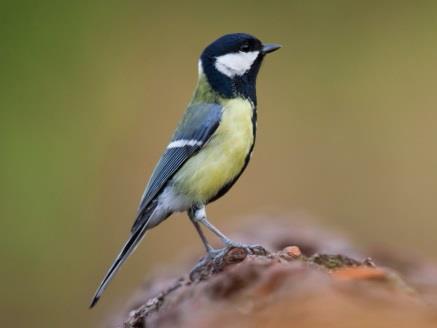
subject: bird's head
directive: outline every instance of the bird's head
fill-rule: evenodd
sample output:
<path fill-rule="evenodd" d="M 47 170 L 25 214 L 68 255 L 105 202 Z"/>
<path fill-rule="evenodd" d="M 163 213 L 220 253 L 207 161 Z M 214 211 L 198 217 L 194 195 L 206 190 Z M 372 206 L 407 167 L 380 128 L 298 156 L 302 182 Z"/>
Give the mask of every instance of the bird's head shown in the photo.
<path fill-rule="evenodd" d="M 199 67 L 199 73 L 205 75 L 212 88 L 222 96 L 226 98 L 230 98 L 240 96 L 251 98 L 256 98 L 255 93 L 255 85 L 258 72 L 265 55 L 279 49 L 281 45 L 273 44 L 265 44 L 255 37 L 251 35 L 243 33 L 226 34 L 219 38 L 206 47 L 200 56 Z"/>

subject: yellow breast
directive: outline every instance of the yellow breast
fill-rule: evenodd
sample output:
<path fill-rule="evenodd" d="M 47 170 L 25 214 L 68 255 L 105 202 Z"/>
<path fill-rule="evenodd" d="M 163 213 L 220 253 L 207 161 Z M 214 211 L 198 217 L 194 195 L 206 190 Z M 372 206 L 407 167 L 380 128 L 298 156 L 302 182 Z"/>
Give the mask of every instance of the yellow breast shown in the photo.
<path fill-rule="evenodd" d="M 224 101 L 224 107 L 221 122 L 219 126 L 209 141 L 198 154 L 188 160 L 173 178 L 174 185 L 178 191 L 186 195 L 197 202 L 204 203 L 210 199 L 227 183 L 237 176 L 243 168 L 246 158 L 254 141 L 252 121 L 253 109 L 249 101 L 241 99 L 233 99 Z"/>

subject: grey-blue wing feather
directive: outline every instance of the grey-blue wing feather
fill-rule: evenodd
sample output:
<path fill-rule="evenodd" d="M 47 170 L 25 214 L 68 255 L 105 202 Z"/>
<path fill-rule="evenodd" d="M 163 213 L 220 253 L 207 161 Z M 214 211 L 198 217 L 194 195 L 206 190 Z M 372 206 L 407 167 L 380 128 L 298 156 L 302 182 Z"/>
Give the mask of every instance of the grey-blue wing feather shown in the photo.
<path fill-rule="evenodd" d="M 221 106 L 214 104 L 199 104 L 188 108 L 171 141 L 185 140 L 198 141 L 185 144 L 180 142 L 174 147 L 167 148 L 157 165 L 147 186 L 141 201 L 136 220 L 133 226 L 128 240 L 111 266 L 98 288 L 90 306 L 93 307 L 98 301 L 109 283 L 117 271 L 127 258 L 132 252 L 140 241 L 147 229 L 147 222 L 157 204 L 155 200 L 161 191 L 174 174 L 178 171 L 189 158 L 197 153 L 213 134 L 217 128 L 220 122 L 222 109 Z"/>
<path fill-rule="evenodd" d="M 171 142 L 182 140 L 186 140 L 197 141 L 181 147 L 167 148 L 154 170 L 141 200 L 136 221 L 132 227 L 132 231 L 136 230 L 149 218 L 142 215 L 147 209 L 151 203 L 162 190 L 166 184 L 171 178 L 183 165 L 187 160 L 198 152 L 208 141 L 217 128 L 220 122 L 222 111 L 222 107 L 217 104 L 198 104 L 189 107 L 172 138 Z"/>

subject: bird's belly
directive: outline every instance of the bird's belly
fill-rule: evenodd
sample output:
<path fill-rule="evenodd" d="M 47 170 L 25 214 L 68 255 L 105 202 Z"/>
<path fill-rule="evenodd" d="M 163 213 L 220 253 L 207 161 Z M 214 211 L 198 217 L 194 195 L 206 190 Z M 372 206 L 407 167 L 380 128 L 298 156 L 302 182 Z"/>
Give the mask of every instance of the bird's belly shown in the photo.
<path fill-rule="evenodd" d="M 195 202 L 205 203 L 216 195 L 224 185 L 233 180 L 241 171 L 245 165 L 245 161 L 254 141 L 252 117 L 253 111 L 251 104 L 245 100 L 230 100 L 226 105 L 223 112 L 220 125 L 209 141 L 198 154 L 188 160 L 173 178 L 174 187 L 181 193 L 187 196 Z"/>

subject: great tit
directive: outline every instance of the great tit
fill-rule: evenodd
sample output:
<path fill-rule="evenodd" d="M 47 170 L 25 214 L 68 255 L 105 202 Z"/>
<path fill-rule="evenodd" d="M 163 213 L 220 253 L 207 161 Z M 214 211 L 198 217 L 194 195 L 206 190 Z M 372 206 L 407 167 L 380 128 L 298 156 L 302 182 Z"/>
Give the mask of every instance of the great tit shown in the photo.
<path fill-rule="evenodd" d="M 263 43 L 254 36 L 243 33 L 235 33 L 222 36 L 206 47 L 202 53 L 198 65 L 198 81 L 191 101 L 171 140 L 155 168 L 142 196 L 135 220 L 128 239 L 99 286 L 91 303 L 90 308 L 95 305 L 110 281 L 120 267 L 142 239 L 146 231 L 156 226 L 175 212 L 187 211 L 189 217 L 199 234 L 209 256 L 213 257 L 218 253 L 209 244 L 201 229 L 201 224 L 218 236 L 227 247 L 243 245 L 229 239 L 209 222 L 206 215 L 205 206 L 223 196 L 233 185 L 244 171 L 251 157 L 256 135 L 256 78 L 265 55 L 279 49 L 280 45 Z"/>

